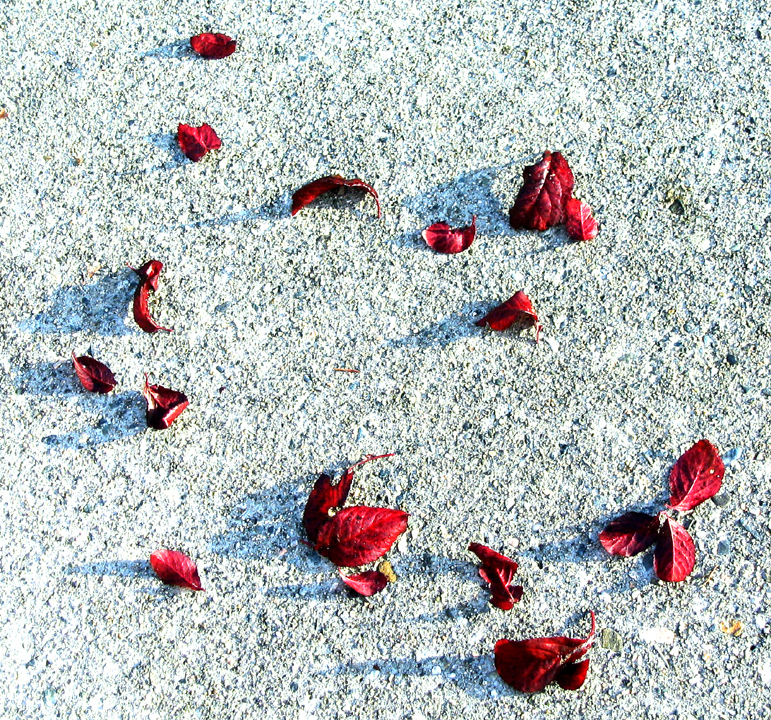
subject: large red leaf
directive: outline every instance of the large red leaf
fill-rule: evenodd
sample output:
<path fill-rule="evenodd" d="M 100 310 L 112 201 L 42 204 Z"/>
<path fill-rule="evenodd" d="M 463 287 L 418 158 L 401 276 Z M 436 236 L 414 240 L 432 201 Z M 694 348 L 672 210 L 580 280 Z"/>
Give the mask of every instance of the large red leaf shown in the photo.
<path fill-rule="evenodd" d="M 355 506 L 341 510 L 319 529 L 316 550 L 339 567 L 352 567 L 364 565 L 377 559 L 386 553 L 401 533 L 407 529 L 408 513 L 399 510 L 361 506 Z"/>
<path fill-rule="evenodd" d="M 370 570 L 359 574 L 353 575 L 345 575 L 340 571 L 340 577 L 346 585 L 362 596 L 367 597 L 371 596 L 383 590 L 388 583 L 388 579 L 382 572 L 375 570 Z"/>
<path fill-rule="evenodd" d="M 422 234 L 426 242 L 431 248 L 440 253 L 447 254 L 455 254 L 466 250 L 474 242 L 476 231 L 476 215 L 473 215 L 471 226 L 455 229 L 451 229 L 447 223 L 441 222 L 433 224 L 424 230 Z"/>
<path fill-rule="evenodd" d="M 592 214 L 590 206 L 586 203 L 575 198 L 570 198 L 566 204 L 566 229 L 571 239 L 575 241 L 589 241 L 595 238 L 598 232 L 598 228 L 597 223 Z"/>
<path fill-rule="evenodd" d="M 198 127 L 191 126 L 181 123 L 178 126 L 178 142 L 181 150 L 191 161 L 196 162 L 202 159 L 209 150 L 215 150 L 221 148 L 221 141 L 211 126 L 205 123 Z"/>
<path fill-rule="evenodd" d="M 378 194 L 372 186 L 359 179 L 346 179 L 339 175 L 332 175 L 323 177 L 309 183 L 294 192 L 292 199 L 292 208 L 291 213 L 293 217 L 300 210 L 323 194 L 337 188 L 344 187 L 364 190 L 374 198 L 377 208 L 377 217 L 381 218 L 381 211 Z"/>
<path fill-rule="evenodd" d="M 212 59 L 219 59 L 224 58 L 234 53 L 236 49 L 236 41 L 226 35 L 217 33 L 205 33 L 191 37 L 190 42 L 192 49 L 197 53 L 205 58 Z"/>
<path fill-rule="evenodd" d="M 596 629 L 594 613 L 591 612 L 592 625 L 590 633 L 586 639 L 568 638 L 560 636 L 541 638 L 519 641 L 499 640 L 495 647 L 495 666 L 500 677 L 508 684 L 521 692 L 531 693 L 542 690 L 555 679 L 565 689 L 576 690 L 583 684 L 588 666 L 588 659 L 577 663 L 593 644 Z"/>
<path fill-rule="evenodd" d="M 534 165 L 525 167 L 523 171 L 524 186 L 520 189 L 514 205 L 510 210 L 510 224 L 515 229 L 524 228 L 542 231 L 564 220 L 566 203 L 570 199 L 574 185 L 574 176 L 565 158 L 558 152 L 545 151 L 542 160 Z"/>
<path fill-rule="evenodd" d="M 87 391 L 105 394 L 110 392 L 116 385 L 116 381 L 114 375 L 106 365 L 88 356 L 84 356 L 76 357 L 73 351 L 72 356 L 73 366 L 82 385 Z"/>
<path fill-rule="evenodd" d="M 161 580 L 167 584 L 188 588 L 195 591 L 202 591 L 203 589 L 195 563 L 186 555 L 180 552 L 166 549 L 162 549 L 151 554 L 150 559 L 151 566 Z"/>
<path fill-rule="evenodd" d="M 148 426 L 158 430 L 168 428 L 189 404 L 187 397 L 181 392 L 157 385 L 150 385 L 146 374 L 145 376 L 145 386 L 142 393 L 147 403 L 146 415 Z"/>
<path fill-rule="evenodd" d="M 695 563 L 695 547 L 693 539 L 683 526 L 665 515 L 665 520 L 661 528 L 657 545 L 654 554 L 654 570 L 660 579 L 669 582 L 680 582 L 689 576 L 693 570 Z"/>
<path fill-rule="evenodd" d="M 515 602 L 520 602 L 523 592 L 522 586 L 513 586 L 513 577 L 518 567 L 517 563 L 505 556 L 494 551 L 488 547 L 477 543 L 471 543 L 467 549 L 478 556 L 482 563 L 479 574 L 490 586 L 491 594 L 491 604 L 503 610 L 511 610 Z"/>
<path fill-rule="evenodd" d="M 694 445 L 681 456 L 672 468 L 670 474 L 670 487 L 671 495 L 669 503 L 669 508 L 685 512 L 692 509 L 701 503 L 717 494 L 721 488 L 725 470 L 724 464 L 715 447 L 707 439 L 702 439 Z"/>
<path fill-rule="evenodd" d="M 149 293 L 157 291 L 160 273 L 164 266 L 159 260 L 150 260 L 137 269 L 129 266 L 140 278 L 140 282 L 135 290 L 133 304 L 133 313 L 135 321 L 142 330 L 149 333 L 153 333 L 161 330 L 170 332 L 174 329 L 161 326 L 154 321 L 150 313 L 149 304 Z"/>
<path fill-rule="evenodd" d="M 659 517 L 637 512 L 629 512 L 613 520 L 599 535 L 599 539 L 604 548 L 611 554 L 629 557 L 638 554 L 652 545 L 658 537 L 660 524 Z"/>
<path fill-rule="evenodd" d="M 538 322 L 538 318 L 528 296 L 520 290 L 503 304 L 495 308 L 474 324 L 480 327 L 489 325 L 492 330 L 503 331 L 511 327 L 519 329 L 535 326 L 537 343 L 542 327 Z"/>

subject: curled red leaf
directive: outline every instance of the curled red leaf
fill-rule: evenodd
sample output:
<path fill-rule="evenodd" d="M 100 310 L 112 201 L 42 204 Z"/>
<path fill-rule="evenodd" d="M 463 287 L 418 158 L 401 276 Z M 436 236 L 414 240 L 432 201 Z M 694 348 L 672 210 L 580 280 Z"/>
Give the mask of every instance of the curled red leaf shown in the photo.
<path fill-rule="evenodd" d="M 499 640 L 495 647 L 495 666 L 500 677 L 508 684 L 521 692 L 530 693 L 542 690 L 551 682 L 556 681 L 565 689 L 576 690 L 584 683 L 589 659 L 579 662 L 593 644 L 596 629 L 594 612 L 591 616 L 592 624 L 589 636 L 585 639 L 569 638 L 560 636 L 541 638 L 519 641 Z"/>
<path fill-rule="evenodd" d="M 575 198 L 572 198 L 567 201 L 565 208 L 566 212 L 566 229 L 571 239 L 575 241 L 589 241 L 595 238 L 598 232 L 598 228 L 597 223 L 588 204 Z"/>
<path fill-rule="evenodd" d="M 491 595 L 490 603 L 502 610 L 511 610 L 515 602 L 520 602 L 523 592 L 522 586 L 513 585 L 513 577 L 518 567 L 517 563 L 505 556 L 494 551 L 488 547 L 477 543 L 471 543 L 467 549 L 475 554 L 483 562 L 478 574 L 490 585 Z"/>
<path fill-rule="evenodd" d="M 211 126 L 205 123 L 198 127 L 191 126 L 180 123 L 178 126 L 178 143 L 181 150 L 191 161 L 196 162 L 200 161 L 206 154 L 210 150 L 215 150 L 221 148 L 221 141 Z"/>
<path fill-rule="evenodd" d="M 204 33 L 191 37 L 190 42 L 192 49 L 201 56 L 208 59 L 221 59 L 227 57 L 235 52 L 237 42 L 226 35 L 217 33 Z"/>
<path fill-rule="evenodd" d="M 82 385 L 87 391 L 105 394 L 110 392 L 116 385 L 116 381 L 114 375 L 106 365 L 88 356 L 84 356 L 76 357 L 73 351 L 72 356 L 73 366 Z"/>
<path fill-rule="evenodd" d="M 146 415 L 148 426 L 158 430 L 168 428 L 189 404 L 187 397 L 181 392 L 158 385 L 149 385 L 148 376 L 145 375 L 146 382 L 142 393 L 147 403 Z"/>
<path fill-rule="evenodd" d="M 375 570 L 370 570 L 359 574 L 353 575 L 345 575 L 340 571 L 340 577 L 345 584 L 359 594 L 365 597 L 368 597 L 378 593 L 384 589 L 388 583 L 388 579 L 382 572 Z"/>
<path fill-rule="evenodd" d="M 652 516 L 644 513 L 634 512 L 629 512 L 613 520 L 599 535 L 599 539 L 605 550 L 614 555 L 628 557 L 638 554 L 652 545 L 658 539 L 660 523 L 658 516 Z"/>
<path fill-rule="evenodd" d="M 680 457 L 671 469 L 670 476 L 670 487 L 671 495 L 668 507 L 674 510 L 689 511 L 701 503 L 717 494 L 721 488 L 725 470 L 724 464 L 716 448 L 705 438 L 695 444 Z"/>
<path fill-rule="evenodd" d="M 194 562 L 186 555 L 178 551 L 164 549 L 151 553 L 150 560 L 151 566 L 161 580 L 167 584 L 186 588 L 196 591 L 203 591 L 197 568 Z"/>
<path fill-rule="evenodd" d="M 536 333 L 536 342 L 538 342 L 542 327 L 538 322 L 538 318 L 528 296 L 520 290 L 503 304 L 495 308 L 474 324 L 480 327 L 489 325 L 492 330 L 503 331 L 511 327 L 518 329 L 530 327 L 535 327 Z"/>
<path fill-rule="evenodd" d="M 574 185 L 574 176 L 565 158 L 558 152 L 545 151 L 543 155 L 543 159 L 534 165 L 525 167 L 523 171 L 524 186 L 520 189 L 514 205 L 510 210 L 510 225 L 515 229 L 524 228 L 542 231 L 564 221 L 565 215 L 566 202 L 571 198 Z"/>
<path fill-rule="evenodd" d="M 346 179 L 339 175 L 332 175 L 323 177 L 309 183 L 294 192 L 292 199 L 292 208 L 291 213 L 293 217 L 300 210 L 323 194 L 340 187 L 359 189 L 366 191 L 376 202 L 378 218 L 382 217 L 378 194 L 372 186 L 359 179 Z"/>
<path fill-rule="evenodd" d="M 473 215 L 471 226 L 455 229 L 451 229 L 447 223 L 441 222 L 433 224 L 424 230 L 422 234 L 427 244 L 437 252 L 445 254 L 455 254 L 465 251 L 473 243 L 476 233 L 476 215 Z"/>
<path fill-rule="evenodd" d="M 669 582 L 680 582 L 691 574 L 695 565 L 695 547 L 693 539 L 684 527 L 665 515 L 665 520 L 661 528 L 657 545 L 654 554 L 654 569 L 657 576 L 662 580 Z"/>
<path fill-rule="evenodd" d="M 173 328 L 163 327 L 156 323 L 151 316 L 149 306 L 149 293 L 157 291 L 160 273 L 164 266 L 159 260 L 150 260 L 137 269 L 129 266 L 140 278 L 140 282 L 135 290 L 133 304 L 133 313 L 135 321 L 142 330 L 149 333 L 160 331 L 172 332 Z"/>

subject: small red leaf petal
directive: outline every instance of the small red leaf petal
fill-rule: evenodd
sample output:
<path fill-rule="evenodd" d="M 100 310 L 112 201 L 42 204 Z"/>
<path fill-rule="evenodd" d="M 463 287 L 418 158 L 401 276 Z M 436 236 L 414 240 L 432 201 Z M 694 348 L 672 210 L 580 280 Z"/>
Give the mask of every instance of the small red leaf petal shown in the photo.
<path fill-rule="evenodd" d="M 577 690 L 582 686 L 586 678 L 590 659 L 587 658 L 578 663 L 573 663 L 562 666 L 555 677 L 555 681 L 565 690 Z"/>
<path fill-rule="evenodd" d="M 695 563 L 695 547 L 693 539 L 683 526 L 667 516 L 661 528 L 657 545 L 654 554 L 654 569 L 657 576 L 662 580 L 669 582 L 680 582 L 686 578 L 692 573 Z"/>
<path fill-rule="evenodd" d="M 303 515 L 303 524 L 310 542 L 316 544 L 320 527 L 330 520 L 329 511 L 333 508 L 342 508 L 349 493 L 353 477 L 353 473 L 350 469 L 345 471 L 336 486 L 331 484 L 331 477 L 325 474 L 321 474 L 315 484 L 309 496 Z"/>
<path fill-rule="evenodd" d="M 566 229 L 571 239 L 575 241 L 589 241 L 595 238 L 598 232 L 598 228 L 597 223 L 592 214 L 590 206 L 586 203 L 572 197 L 566 204 Z"/>
<path fill-rule="evenodd" d="M 355 575 L 345 575 L 340 571 L 340 577 L 346 585 L 362 596 L 368 597 L 378 593 L 384 589 L 388 583 L 388 579 L 382 572 L 375 570 L 371 570 Z"/>
<path fill-rule="evenodd" d="M 138 269 L 129 267 L 139 276 L 140 282 L 135 290 L 133 302 L 133 313 L 135 321 L 142 330 L 149 333 L 160 331 L 172 332 L 173 328 L 163 327 L 156 323 L 151 316 L 149 306 L 149 293 L 157 290 L 159 282 L 160 273 L 164 265 L 158 260 L 150 260 Z"/>
<path fill-rule="evenodd" d="M 142 393 L 147 403 L 146 415 L 148 426 L 158 430 L 168 428 L 190 403 L 183 393 L 157 385 L 150 385 L 145 374 L 146 383 Z"/>
<path fill-rule="evenodd" d="M 520 189 L 514 205 L 510 210 L 510 224 L 515 229 L 524 228 L 542 231 L 563 221 L 565 216 L 565 205 L 572 195 L 574 184 L 573 174 L 567 162 L 559 152 L 545 151 L 542 160 L 534 165 L 525 167 L 523 171 L 524 186 Z"/>
<path fill-rule="evenodd" d="M 166 584 L 188 588 L 195 591 L 203 591 L 196 565 L 186 554 L 176 551 L 164 549 L 154 552 L 150 557 L 150 562 L 153 569 L 161 580 Z"/>
<path fill-rule="evenodd" d="M 217 33 L 205 33 L 191 37 L 190 42 L 192 49 L 204 58 L 213 59 L 221 59 L 227 57 L 235 52 L 237 42 L 226 35 Z"/>
<path fill-rule="evenodd" d="M 694 445 L 681 456 L 672 468 L 670 474 L 670 489 L 671 493 L 669 508 L 685 512 L 692 509 L 701 503 L 717 494 L 721 488 L 725 470 L 724 464 L 715 447 L 707 439 L 702 439 Z"/>
<path fill-rule="evenodd" d="M 440 253 L 447 254 L 455 254 L 465 251 L 474 242 L 476 231 L 476 215 L 473 215 L 471 226 L 455 229 L 451 229 L 447 223 L 441 222 L 433 224 L 424 230 L 422 234 L 426 242 L 431 248 Z"/>
<path fill-rule="evenodd" d="M 374 198 L 377 208 L 377 217 L 381 218 L 381 211 L 378 194 L 372 186 L 359 179 L 346 179 L 339 175 L 324 176 L 305 185 L 293 193 L 292 209 L 291 211 L 292 217 L 303 208 L 327 192 L 340 187 L 344 187 L 364 190 Z"/>
<path fill-rule="evenodd" d="M 604 548 L 611 554 L 629 557 L 638 554 L 652 545 L 658 537 L 660 524 L 658 516 L 651 516 L 644 513 L 634 512 L 629 512 L 613 520 L 599 535 L 599 539 Z"/>
<path fill-rule="evenodd" d="M 116 385 L 116 381 L 113 374 L 106 365 L 88 356 L 84 356 L 76 357 L 73 351 L 72 356 L 73 366 L 82 385 L 87 391 L 105 394 L 110 392 Z"/>
<path fill-rule="evenodd" d="M 215 150 L 221 148 L 221 141 L 213 129 L 209 125 L 204 123 L 199 127 L 195 127 L 180 123 L 178 127 L 178 142 L 181 150 L 191 161 L 195 162 L 200 161 L 209 150 Z"/>
<path fill-rule="evenodd" d="M 538 319 L 528 296 L 520 290 L 506 302 L 492 310 L 475 324 L 480 327 L 487 325 L 494 331 L 503 331 L 513 327 L 520 330 L 529 327 L 536 327 L 536 343 L 538 340 L 542 326 L 538 323 Z"/>
<path fill-rule="evenodd" d="M 490 586 L 491 594 L 491 604 L 503 610 L 511 610 L 515 602 L 520 602 L 523 592 L 522 586 L 513 585 L 513 577 L 517 570 L 517 563 L 505 556 L 494 551 L 488 547 L 477 543 L 471 543 L 467 549 L 478 556 L 482 563 L 479 574 Z"/>

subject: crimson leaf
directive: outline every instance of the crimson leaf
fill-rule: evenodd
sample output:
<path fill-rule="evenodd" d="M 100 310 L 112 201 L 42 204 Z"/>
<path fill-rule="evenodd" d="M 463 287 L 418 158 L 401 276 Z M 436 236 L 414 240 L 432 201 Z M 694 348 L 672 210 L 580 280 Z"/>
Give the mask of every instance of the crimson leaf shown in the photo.
<path fill-rule="evenodd" d="M 566 212 L 566 229 L 571 239 L 575 241 L 588 241 L 593 239 L 597 236 L 598 230 L 597 223 L 592 214 L 590 206 L 586 203 L 575 198 L 572 198 L 567 201 L 565 208 Z"/>
<path fill-rule="evenodd" d="M 451 229 L 447 223 L 441 222 L 433 224 L 424 230 L 422 234 L 427 244 L 433 249 L 440 253 L 447 254 L 454 254 L 459 253 L 467 249 L 473 243 L 476 233 L 476 215 L 473 215 L 471 226 L 455 229 Z"/>
<path fill-rule="evenodd" d="M 151 554 L 150 559 L 151 566 L 161 580 L 167 584 L 188 588 L 195 591 L 202 591 L 203 589 L 195 563 L 185 554 L 177 551 L 162 549 Z"/>
<path fill-rule="evenodd" d="M 680 582 L 689 576 L 693 570 L 695 563 L 695 547 L 693 539 L 684 527 L 664 514 L 666 518 L 661 528 L 657 545 L 654 554 L 654 570 L 660 579 L 669 582 Z"/>
<path fill-rule="evenodd" d="M 145 376 L 145 386 L 142 393 L 147 403 L 146 415 L 148 426 L 158 430 L 168 428 L 189 404 L 187 397 L 181 392 L 157 385 L 150 385 L 146 374 Z"/>
<path fill-rule="evenodd" d="M 190 42 L 192 49 L 197 53 L 205 58 L 212 59 L 219 59 L 224 58 L 234 53 L 236 49 L 236 41 L 226 35 L 217 33 L 204 33 L 191 37 Z"/>
<path fill-rule="evenodd" d="M 536 343 L 543 327 L 538 323 L 538 319 L 528 296 L 520 290 L 503 304 L 495 308 L 474 324 L 480 327 L 489 325 L 492 330 L 503 331 L 513 326 L 518 329 L 530 327 L 536 327 Z"/>
<path fill-rule="evenodd" d="M 371 596 L 383 590 L 388 583 L 388 579 L 382 572 L 375 570 L 370 570 L 359 574 L 353 575 L 344 575 L 340 570 L 340 577 L 345 584 L 359 594 L 365 597 Z"/>
<path fill-rule="evenodd" d="M 215 150 L 221 148 L 221 141 L 211 126 L 205 123 L 198 127 L 191 126 L 180 123 L 178 126 L 178 143 L 182 151 L 191 161 L 196 162 L 201 160 L 209 150 Z"/>
<path fill-rule="evenodd" d="M 166 328 L 156 323 L 151 316 L 149 308 L 149 293 L 157 291 L 160 273 L 164 266 L 159 260 L 150 260 L 138 269 L 130 267 L 140 278 L 140 282 L 135 290 L 133 302 L 133 313 L 135 321 L 140 328 L 146 332 L 153 333 L 161 330 L 171 332 L 174 328 Z"/>
<path fill-rule="evenodd" d="M 725 471 L 724 464 L 715 447 L 707 439 L 701 439 L 681 456 L 672 468 L 670 474 L 670 488 L 671 494 L 669 505 L 672 510 L 688 511 L 715 495 L 720 491 Z"/>
<path fill-rule="evenodd" d="M 82 385 L 87 391 L 105 394 L 110 392 L 116 385 L 116 381 L 114 375 L 106 365 L 88 356 L 84 356 L 76 357 L 73 351 L 72 356 L 73 366 Z"/>
<path fill-rule="evenodd" d="M 510 210 L 510 225 L 515 229 L 524 228 L 542 231 L 564 220 L 566 203 L 570 199 L 574 185 L 573 173 L 564 157 L 558 152 L 545 151 L 543 155 L 543 159 L 534 165 L 525 167 L 523 171 L 524 186 L 520 189 L 514 205 Z"/>
<path fill-rule="evenodd" d="M 370 194 L 376 202 L 378 218 L 382 217 L 378 194 L 372 186 L 359 179 L 346 179 L 339 175 L 332 175 L 323 177 L 309 183 L 294 192 L 292 199 L 292 217 L 307 205 L 315 200 L 323 194 L 337 188 L 342 187 L 361 189 Z"/>
<path fill-rule="evenodd" d="M 482 563 L 479 574 L 490 586 L 491 594 L 491 604 L 502 610 L 510 610 L 516 602 L 520 601 L 523 591 L 522 586 L 513 585 L 513 577 L 518 567 L 517 563 L 505 556 L 494 551 L 488 547 L 477 543 L 471 543 L 467 549 L 478 556 Z"/>
<path fill-rule="evenodd" d="M 629 512 L 613 520 L 599 535 L 599 539 L 604 548 L 611 554 L 628 557 L 638 554 L 652 545 L 658 537 L 660 522 L 658 517 L 636 512 Z"/>

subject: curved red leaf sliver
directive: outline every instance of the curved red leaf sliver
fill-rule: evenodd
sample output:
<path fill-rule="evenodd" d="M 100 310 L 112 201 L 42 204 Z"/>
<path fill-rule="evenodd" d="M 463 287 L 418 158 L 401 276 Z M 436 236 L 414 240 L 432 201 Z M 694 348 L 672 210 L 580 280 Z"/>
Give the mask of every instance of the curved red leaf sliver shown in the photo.
<path fill-rule="evenodd" d="M 149 333 L 161 331 L 173 332 L 173 328 L 163 327 L 156 323 L 151 316 L 149 308 L 149 293 L 157 291 L 160 273 L 164 266 L 159 260 L 150 260 L 137 269 L 129 266 L 140 278 L 140 282 L 135 290 L 133 304 L 133 313 L 135 321 L 142 330 Z"/>
<path fill-rule="evenodd" d="M 582 686 L 586 678 L 589 664 L 589 658 L 587 658 L 578 663 L 573 663 L 562 666 L 555 677 L 555 681 L 562 689 L 569 690 L 577 690 Z"/>
<path fill-rule="evenodd" d="M 476 233 L 476 215 L 473 215 L 471 226 L 455 229 L 451 229 L 447 223 L 441 222 L 431 225 L 422 232 L 422 236 L 428 245 L 437 252 L 445 254 L 456 254 L 465 251 L 473 243 Z"/>
<path fill-rule="evenodd" d="M 192 49 L 198 54 L 207 59 L 221 59 L 227 57 L 235 52 L 237 43 L 233 39 L 226 35 L 217 33 L 203 33 L 198 35 L 191 37 L 190 42 Z"/>
<path fill-rule="evenodd" d="M 76 357 L 73 351 L 72 356 L 73 366 L 82 385 L 87 391 L 105 394 L 110 392 L 117 385 L 114 375 L 106 365 L 88 356 L 84 356 Z"/>
<path fill-rule="evenodd" d="M 378 593 L 384 589 L 388 583 L 388 579 L 382 572 L 375 570 L 371 570 L 355 575 L 345 575 L 339 571 L 342 581 L 349 587 L 359 594 L 365 597 L 369 597 Z"/>
<path fill-rule="evenodd" d="M 160 579 L 166 584 L 187 588 L 196 591 L 203 591 L 197 568 L 194 562 L 185 554 L 178 551 L 164 549 L 151 553 L 150 560 L 151 566 Z"/>
<path fill-rule="evenodd" d="M 725 471 L 724 464 L 716 448 L 707 439 L 702 439 L 685 452 L 675 463 L 670 472 L 670 489 L 671 495 L 668 508 L 686 512 L 720 492 Z"/>
<path fill-rule="evenodd" d="M 574 176 L 565 158 L 558 152 L 545 151 L 542 160 L 534 165 L 525 167 L 523 171 L 524 183 L 509 214 L 511 227 L 516 229 L 523 228 L 542 231 L 564 221 L 566 203 L 571 198 L 574 185 Z"/>
<path fill-rule="evenodd" d="M 359 189 L 363 190 L 374 198 L 377 208 L 377 217 L 381 218 L 381 209 L 378 194 L 374 187 L 359 179 L 346 179 L 339 175 L 332 175 L 323 177 L 309 183 L 294 192 L 292 199 L 292 208 L 291 212 L 292 217 L 303 208 L 325 193 L 340 187 Z"/>
<path fill-rule="evenodd" d="M 148 426 L 159 430 L 168 428 L 187 407 L 189 403 L 188 399 L 183 393 L 157 385 L 150 385 L 146 374 L 145 377 L 145 386 L 142 391 L 147 403 L 146 415 Z"/>
<path fill-rule="evenodd" d="M 570 238 L 575 241 L 589 241 L 595 238 L 598 233 L 598 228 L 597 223 L 588 204 L 575 198 L 570 198 L 566 204 L 566 229 Z"/>
<path fill-rule="evenodd" d="M 637 512 L 629 512 L 611 521 L 599 535 L 599 539 L 606 551 L 613 555 L 628 557 L 638 554 L 652 545 L 658 539 L 660 524 L 659 517 Z"/>
<path fill-rule="evenodd" d="M 205 123 L 198 127 L 191 126 L 181 123 L 178 126 L 178 143 L 181 150 L 191 161 L 198 162 L 205 156 L 208 151 L 221 148 L 221 141 L 211 126 Z"/>
<path fill-rule="evenodd" d="M 476 543 L 471 543 L 467 549 L 475 554 L 483 562 L 478 574 L 490 585 L 491 597 L 490 603 L 501 610 L 511 610 L 515 602 L 520 602 L 523 592 L 522 586 L 513 585 L 513 577 L 518 567 L 517 563 L 505 556 L 494 551 L 489 547 Z"/>
<path fill-rule="evenodd" d="M 504 331 L 513 326 L 519 329 L 530 327 L 536 327 L 536 344 L 538 341 L 542 327 L 538 322 L 538 318 L 528 296 L 520 290 L 506 302 L 492 310 L 475 324 L 481 328 L 488 324 L 493 331 Z"/>
<path fill-rule="evenodd" d="M 657 545 L 654 554 L 654 569 L 657 576 L 667 582 L 680 582 L 687 578 L 692 572 L 695 565 L 695 547 L 693 539 L 684 527 L 665 515 L 665 520 L 661 528 Z"/>

